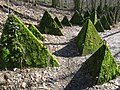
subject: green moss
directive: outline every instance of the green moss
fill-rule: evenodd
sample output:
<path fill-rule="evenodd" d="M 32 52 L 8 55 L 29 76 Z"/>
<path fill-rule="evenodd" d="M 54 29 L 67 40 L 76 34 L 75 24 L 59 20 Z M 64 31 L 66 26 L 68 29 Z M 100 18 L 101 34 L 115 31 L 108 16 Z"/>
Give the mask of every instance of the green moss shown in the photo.
<path fill-rule="evenodd" d="M 29 24 L 29 25 L 28 29 L 39 39 L 43 41 L 44 39 L 45 41 L 45 38 L 39 31 L 33 24 Z"/>
<path fill-rule="evenodd" d="M 102 26 L 103 26 L 105 30 L 111 30 L 110 25 L 105 15 L 104 14 L 100 20 L 102 24 Z"/>
<path fill-rule="evenodd" d="M 90 15 L 90 19 L 94 25 L 96 24 L 97 20 L 97 12 L 95 11 Z"/>
<path fill-rule="evenodd" d="M 72 25 L 68 19 L 67 16 L 64 16 L 63 20 L 61 21 L 62 25 L 67 26 L 72 26 Z"/>
<path fill-rule="evenodd" d="M 110 15 L 110 13 L 107 13 L 107 19 L 110 25 L 113 25 L 113 21 Z"/>
<path fill-rule="evenodd" d="M 42 33 L 54 35 L 59 35 L 59 36 L 63 35 L 59 28 L 59 27 L 52 17 L 50 13 L 47 11 L 46 10 L 38 26 L 38 30 Z"/>
<path fill-rule="evenodd" d="M 84 18 L 86 19 L 87 17 L 87 20 L 90 16 L 90 12 L 87 10 L 84 14 Z"/>
<path fill-rule="evenodd" d="M 72 25 L 80 25 L 81 24 L 81 20 L 80 15 L 78 11 L 75 11 L 75 12 L 70 21 Z"/>
<path fill-rule="evenodd" d="M 88 69 L 90 73 L 91 76 L 92 74 L 93 79 L 96 80 L 96 84 L 102 84 L 108 81 L 113 79 L 119 75 L 120 75 L 120 71 L 118 65 L 115 60 L 110 51 L 110 50 L 107 45 L 102 45 L 89 59 L 85 62 L 87 65 Z"/>
<path fill-rule="evenodd" d="M 54 19 L 59 27 L 62 28 L 63 28 L 63 26 L 61 22 L 60 21 L 57 16 L 54 18 Z"/>
<path fill-rule="evenodd" d="M 94 52 L 101 46 L 102 42 L 102 40 L 96 29 L 90 20 L 87 20 L 83 27 L 76 38 L 76 42 L 79 49 L 81 55 L 85 55 L 90 54 Z"/>
<path fill-rule="evenodd" d="M 0 52 L 1 53 L 0 60 L 2 62 L 4 62 L 4 67 L 11 68 L 24 66 L 41 67 L 54 66 L 58 66 L 59 64 L 56 58 L 52 56 L 52 55 L 45 46 L 43 46 L 42 42 L 38 40 L 28 28 L 21 22 L 17 16 L 13 15 L 9 15 L 9 16 L 4 27 L 3 32 L 1 38 L 1 43 L 3 47 L 1 51 Z"/>
<path fill-rule="evenodd" d="M 104 29 L 100 21 L 101 20 L 98 20 L 95 25 L 96 30 L 99 32 L 104 32 Z"/>

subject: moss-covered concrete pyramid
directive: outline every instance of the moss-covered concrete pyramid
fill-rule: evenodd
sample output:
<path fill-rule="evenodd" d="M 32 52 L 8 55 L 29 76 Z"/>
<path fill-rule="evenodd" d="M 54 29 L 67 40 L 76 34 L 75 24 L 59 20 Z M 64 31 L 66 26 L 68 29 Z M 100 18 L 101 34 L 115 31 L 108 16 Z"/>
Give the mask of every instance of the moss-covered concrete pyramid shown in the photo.
<path fill-rule="evenodd" d="M 113 79 L 119 75 L 120 75 L 120 70 L 117 63 L 116 62 L 110 51 L 110 50 L 107 45 L 103 44 L 89 59 L 85 62 L 88 68 L 88 70 L 90 74 L 96 82 L 96 84 L 102 84 L 112 79 Z"/>
<path fill-rule="evenodd" d="M 9 16 L 4 27 L 3 32 L 1 38 L 2 50 L 0 52 L 0 63 L 2 66 L 0 65 L 0 68 L 4 67 L 11 68 L 23 66 L 28 66 L 37 67 L 58 66 L 59 64 L 57 60 L 48 50 L 42 43 L 42 42 L 38 40 L 28 28 L 21 22 L 17 16 L 13 15 L 9 15 Z"/>
<path fill-rule="evenodd" d="M 107 19 L 110 25 L 113 25 L 113 20 L 110 15 L 110 13 L 107 14 Z"/>
<path fill-rule="evenodd" d="M 62 25 L 67 26 L 72 26 L 72 25 L 68 19 L 67 16 L 64 16 L 63 20 L 61 21 Z"/>
<path fill-rule="evenodd" d="M 90 17 L 90 12 L 88 10 L 84 13 L 84 17 L 85 19 Z"/>
<path fill-rule="evenodd" d="M 103 26 L 105 30 L 111 30 L 110 24 L 109 23 L 105 15 L 104 14 L 100 20 L 102 24 L 102 26 Z"/>
<path fill-rule="evenodd" d="M 82 26 L 83 26 L 83 25 L 85 22 L 85 20 L 83 16 L 82 15 L 81 13 L 80 16 L 80 24 L 78 25 Z"/>
<path fill-rule="evenodd" d="M 103 10 L 101 5 L 98 6 L 96 12 L 97 10 L 97 15 L 100 20 L 102 13 L 103 15 Z"/>
<path fill-rule="evenodd" d="M 33 24 L 29 24 L 28 29 L 39 39 L 43 41 L 44 40 L 46 39 L 44 37 L 40 32 Z"/>
<path fill-rule="evenodd" d="M 78 11 L 75 11 L 75 12 L 70 21 L 72 25 L 79 25 L 81 22 L 80 15 Z"/>
<path fill-rule="evenodd" d="M 59 28 L 63 28 L 63 26 L 61 22 L 60 21 L 57 16 L 54 18 L 54 19 L 59 27 Z"/>
<path fill-rule="evenodd" d="M 102 40 L 96 29 L 93 24 L 90 20 L 87 20 L 84 25 L 83 27 L 76 38 L 76 42 L 79 49 L 81 55 L 85 55 L 90 54 L 94 52 L 101 46 L 102 42 Z"/>
<path fill-rule="evenodd" d="M 96 30 L 99 32 L 104 32 L 104 29 L 100 21 L 101 20 L 98 20 L 95 25 Z"/>
<path fill-rule="evenodd" d="M 97 20 L 97 12 L 95 11 L 90 15 L 90 19 L 94 25 L 96 24 Z"/>
<path fill-rule="evenodd" d="M 108 12 L 110 13 L 110 16 L 112 19 L 114 23 L 115 18 L 113 12 L 112 11 Z"/>
<path fill-rule="evenodd" d="M 46 10 L 38 26 L 38 30 L 42 33 L 54 35 L 59 35 L 59 36 L 63 35 L 59 28 L 59 27 L 52 17 L 50 13 L 47 11 Z"/>

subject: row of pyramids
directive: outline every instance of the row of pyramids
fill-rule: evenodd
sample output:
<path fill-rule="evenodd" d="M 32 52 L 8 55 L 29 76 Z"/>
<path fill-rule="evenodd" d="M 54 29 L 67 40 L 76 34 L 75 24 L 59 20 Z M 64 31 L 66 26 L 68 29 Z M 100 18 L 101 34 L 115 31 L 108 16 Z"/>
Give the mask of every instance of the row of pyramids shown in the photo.
<path fill-rule="evenodd" d="M 58 61 L 48 50 L 42 43 L 42 42 L 38 40 L 44 40 L 44 38 L 37 28 L 32 24 L 30 24 L 28 28 L 23 24 L 17 16 L 13 15 L 9 15 L 9 16 L 4 27 L 3 32 L 1 38 L 2 49 L 0 51 L 1 55 L 0 57 L 2 65 L 0 65 L 0 68 L 10 68 L 26 66 L 32 67 L 36 67 L 59 66 L 59 62 Z M 79 33 L 76 38 L 76 43 L 79 49 L 81 55 L 93 54 L 92 55 L 86 62 L 85 62 L 90 70 L 89 70 L 91 75 L 96 79 L 96 83 L 99 84 L 101 84 L 110 80 L 114 78 L 120 74 L 118 65 L 117 64 L 108 47 L 101 38 L 98 33 L 95 27 L 93 22 L 89 19 L 88 19 L 83 26 L 83 27 Z M 56 27 L 55 24 L 51 23 L 51 25 Z M 51 28 L 49 29 L 53 30 L 55 29 Z M 47 29 L 45 26 L 45 30 Z M 47 19 L 46 19 L 46 20 L 50 21 Z"/>
<path fill-rule="evenodd" d="M 120 70 L 118 65 L 116 61 L 112 55 L 112 54 L 108 46 L 106 41 L 102 40 L 95 27 L 91 20 L 90 19 L 86 21 L 86 22 L 79 33 L 76 38 L 76 43 L 79 49 L 79 51 L 81 55 L 85 55 L 92 54 L 88 60 L 86 60 L 84 64 L 86 64 L 88 70 L 90 75 L 92 76 L 93 80 L 97 81 L 94 83 L 97 84 L 102 84 L 120 75 Z"/>
<path fill-rule="evenodd" d="M 85 55 L 92 54 L 88 60 L 86 60 L 84 64 L 86 64 L 88 70 L 90 75 L 94 78 L 92 79 L 96 81 L 95 84 L 102 84 L 120 75 L 120 71 L 119 66 L 113 56 L 108 46 L 106 41 L 102 40 L 99 34 L 98 35 L 98 31 L 108 30 L 112 29 L 110 27 L 110 25 L 112 25 L 115 23 L 113 22 L 114 18 L 112 12 L 105 14 L 99 19 L 101 20 L 97 20 L 97 12 L 95 11 L 93 11 L 91 15 L 90 15 L 88 11 L 87 11 L 84 16 L 85 19 L 86 17 L 85 23 L 76 38 L 76 43 L 79 49 L 79 51 L 81 55 Z M 74 15 L 73 14 L 74 18 L 80 15 L 79 14 L 77 11 L 76 11 Z M 79 19 L 74 20 L 73 19 L 75 25 L 76 24 L 78 23 L 75 21 Z M 103 28 L 103 29 L 101 28 L 102 26 Z"/>
<path fill-rule="evenodd" d="M 97 9 L 95 12 L 95 10 L 90 13 L 89 11 L 87 11 L 85 12 L 83 16 L 77 11 L 76 10 L 70 21 L 68 20 L 67 16 L 64 16 L 63 20 L 61 22 L 57 16 L 53 19 L 51 14 L 47 11 L 45 11 L 42 18 L 40 22 L 37 26 L 37 27 L 41 33 L 56 35 L 60 35 L 59 36 L 63 35 L 63 34 L 60 29 L 61 28 L 63 28 L 63 26 L 69 26 L 76 25 L 83 26 L 87 19 L 90 19 L 93 23 L 98 32 L 104 32 L 104 30 L 111 30 L 111 29 L 110 25 L 114 25 L 114 19 L 115 21 L 114 13 L 111 11 L 105 14 L 103 14 L 101 18 L 98 18 L 98 14 L 97 11 L 98 13 Z"/>

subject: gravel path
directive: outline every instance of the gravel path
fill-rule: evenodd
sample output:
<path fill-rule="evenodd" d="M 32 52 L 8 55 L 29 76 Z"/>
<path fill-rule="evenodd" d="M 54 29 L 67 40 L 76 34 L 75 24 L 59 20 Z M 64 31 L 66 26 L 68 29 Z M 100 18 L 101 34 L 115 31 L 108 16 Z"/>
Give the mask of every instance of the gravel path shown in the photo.
<path fill-rule="evenodd" d="M 120 88 L 120 76 L 116 79 L 109 81 L 109 82 L 102 85 L 93 85 L 93 86 L 89 88 L 88 86 L 90 86 L 92 81 L 89 74 L 86 74 L 84 70 L 80 69 L 82 64 L 91 55 L 85 56 L 79 56 L 78 48 L 76 46 L 74 39 L 77 35 L 81 29 L 82 28 L 78 26 L 75 26 L 71 27 L 64 27 L 64 29 L 62 29 L 64 36 L 44 35 L 46 37 L 46 41 L 42 43 L 47 46 L 50 52 L 52 52 L 60 62 L 60 67 L 50 68 L 51 67 L 43 68 L 30 68 L 20 69 L 14 68 L 13 71 L 6 70 L 0 71 L 0 90 L 19 90 L 17 89 L 24 90 L 78 90 L 82 89 L 87 90 L 119 90 Z M 22 14 L 31 17 L 36 20 L 30 20 L 30 18 L 27 19 L 24 17 L 21 18 L 24 23 L 33 22 L 31 23 L 37 24 L 39 19 L 42 15 L 44 10 L 46 9 L 53 13 L 53 15 L 58 15 L 61 20 L 63 16 L 67 14 L 70 18 L 72 12 L 66 11 L 56 10 L 56 9 L 39 6 L 36 8 L 30 5 L 31 4 L 26 4 L 26 6 L 22 6 L 25 4 L 15 3 L 10 5 L 13 9 L 17 10 Z M 116 27 L 109 31 L 105 31 L 104 33 L 100 33 L 101 37 L 107 41 L 112 52 L 118 63 L 120 64 L 120 39 L 119 41 L 120 35 L 120 28 Z M 0 9 L 0 26 L 2 30 L 3 26 L 3 25 L 7 17 L 7 13 Z M 6 3 L 4 0 L 1 0 L 0 3 L 2 5 Z M 71 79 L 72 81 L 72 86 L 70 86 L 71 84 Z M 120 23 L 118 23 L 119 27 Z M 75 83 L 73 79 L 75 79 Z"/>

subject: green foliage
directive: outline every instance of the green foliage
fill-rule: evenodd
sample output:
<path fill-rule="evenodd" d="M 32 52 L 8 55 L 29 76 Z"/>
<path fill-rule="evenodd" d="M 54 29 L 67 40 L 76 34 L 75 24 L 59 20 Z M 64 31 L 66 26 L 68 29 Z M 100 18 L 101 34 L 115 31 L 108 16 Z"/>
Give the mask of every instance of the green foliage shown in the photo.
<path fill-rule="evenodd" d="M 57 16 L 54 18 L 54 19 L 57 24 L 59 27 L 59 28 L 63 28 L 63 26 L 61 22 L 60 21 Z"/>
<path fill-rule="evenodd" d="M 102 26 L 103 26 L 105 30 L 111 30 L 110 25 L 105 15 L 104 14 L 100 20 L 102 24 Z"/>
<path fill-rule="evenodd" d="M 102 42 L 102 40 L 96 29 L 93 24 L 90 20 L 87 20 L 85 24 L 84 25 L 76 38 L 76 42 L 79 49 L 81 55 L 85 55 L 90 54 L 94 52 L 101 46 Z"/>
<path fill-rule="evenodd" d="M 44 36 L 40 33 L 38 29 L 32 24 L 29 24 L 29 25 L 28 29 L 39 39 L 43 41 L 44 40 L 45 40 Z"/>
<path fill-rule="evenodd" d="M 67 26 L 72 26 L 72 25 L 68 19 L 67 16 L 64 16 L 63 20 L 61 21 L 62 25 Z"/>
<path fill-rule="evenodd" d="M 45 11 L 45 12 L 38 26 L 38 30 L 42 33 L 54 35 L 59 35 L 59 36 L 63 35 L 59 28 L 59 27 L 52 17 L 48 11 Z"/>
<path fill-rule="evenodd" d="M 78 11 L 75 11 L 75 12 L 70 21 L 72 25 L 80 25 L 81 21 L 80 15 Z"/>
<path fill-rule="evenodd" d="M 99 32 L 104 32 L 104 29 L 100 21 L 101 20 L 98 20 L 95 25 L 96 30 Z"/>
<path fill-rule="evenodd" d="M 59 64 L 56 58 L 49 52 L 45 46 L 43 46 L 42 42 L 38 40 L 28 28 L 21 22 L 17 16 L 13 15 L 9 15 L 9 16 L 5 24 L 1 38 L 1 43 L 3 47 L 1 51 L 0 50 L 1 55 L 0 58 L 0 62 L 2 62 L 4 63 L 1 63 L 0 68 L 11 68 L 24 66 L 39 67 L 56 66 L 60 65 Z"/>
<path fill-rule="evenodd" d="M 97 12 L 95 11 L 90 15 L 90 19 L 94 25 L 96 24 L 97 20 Z"/>
<path fill-rule="evenodd" d="M 90 74 L 96 82 L 96 84 L 102 84 L 108 81 L 113 79 L 119 75 L 120 75 L 120 72 L 119 67 L 111 53 L 109 48 L 108 47 L 108 46 L 103 44 L 89 59 L 85 62 L 88 68 Z"/>

